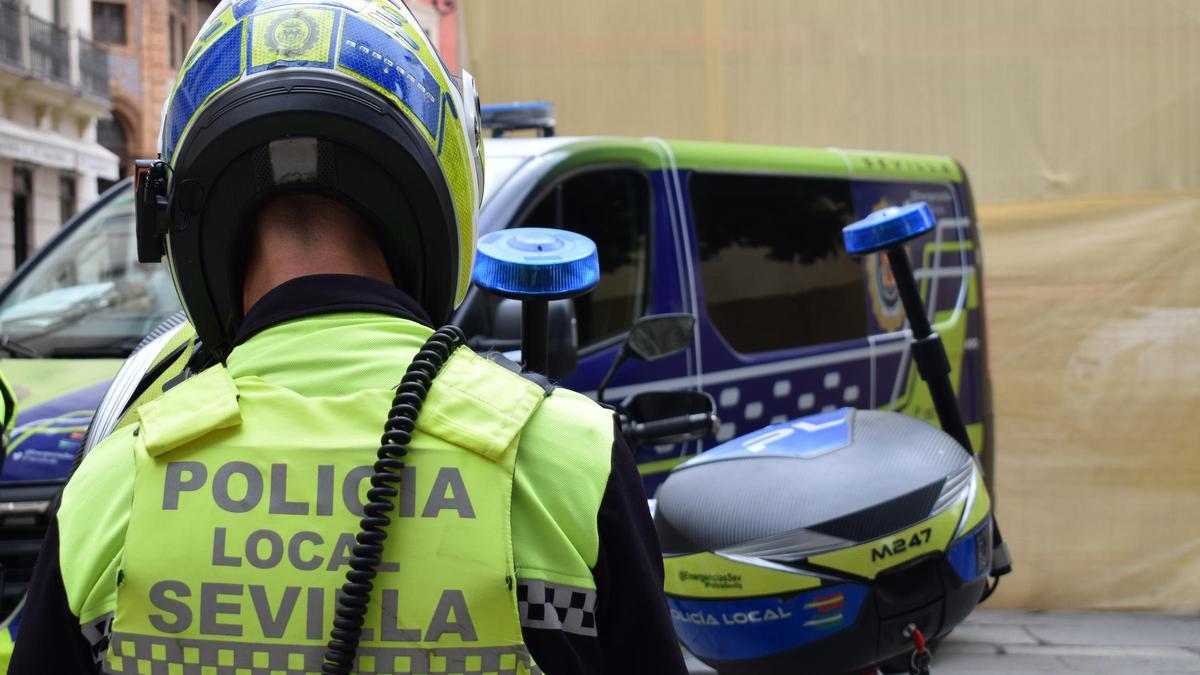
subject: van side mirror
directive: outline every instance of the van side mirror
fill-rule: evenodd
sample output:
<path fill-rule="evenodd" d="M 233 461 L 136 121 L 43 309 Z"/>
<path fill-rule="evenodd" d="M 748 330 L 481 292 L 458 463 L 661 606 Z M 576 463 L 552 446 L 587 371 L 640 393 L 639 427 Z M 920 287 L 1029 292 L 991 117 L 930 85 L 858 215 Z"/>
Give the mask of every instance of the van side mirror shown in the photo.
<path fill-rule="evenodd" d="M 603 401 L 605 390 L 619 369 L 628 359 L 633 358 L 644 361 L 652 361 L 676 354 L 685 350 L 693 339 L 696 319 L 694 315 L 685 313 L 675 313 L 646 316 L 639 318 L 632 326 L 616 358 L 598 388 L 596 396 L 598 401 Z"/>

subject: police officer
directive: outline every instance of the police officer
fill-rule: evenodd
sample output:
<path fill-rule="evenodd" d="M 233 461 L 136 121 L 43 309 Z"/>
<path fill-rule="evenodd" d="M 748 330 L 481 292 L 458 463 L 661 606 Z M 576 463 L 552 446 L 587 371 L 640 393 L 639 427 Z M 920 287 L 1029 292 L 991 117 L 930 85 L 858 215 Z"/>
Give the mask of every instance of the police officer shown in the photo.
<path fill-rule="evenodd" d="M 122 426 L 88 455 L 67 487 L 31 584 L 11 673 L 307 672 L 349 670 L 352 650 L 363 673 L 685 673 L 661 592 L 662 567 L 638 474 L 608 412 L 578 394 L 541 384 L 461 347 L 453 330 L 434 333 L 467 292 L 482 179 L 481 141 L 473 83 L 451 77 L 407 8 L 391 0 L 319 0 L 305 3 L 225 0 L 201 29 L 162 116 L 161 166 L 142 182 L 139 245 L 144 258 L 164 254 L 198 341 L 187 367 L 138 400 Z M 373 465 L 386 420 L 386 461 Z"/>

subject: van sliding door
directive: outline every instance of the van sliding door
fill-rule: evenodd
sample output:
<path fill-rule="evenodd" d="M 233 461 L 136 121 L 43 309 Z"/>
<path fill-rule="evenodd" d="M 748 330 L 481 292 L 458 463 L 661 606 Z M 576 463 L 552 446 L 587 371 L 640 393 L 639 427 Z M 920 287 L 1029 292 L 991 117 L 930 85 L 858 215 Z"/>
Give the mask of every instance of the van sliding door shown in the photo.
<path fill-rule="evenodd" d="M 841 229 L 855 220 L 850 184 L 846 178 L 695 172 L 687 180 L 694 220 L 702 303 L 701 329 L 704 353 L 704 389 L 716 399 L 722 425 L 715 441 L 724 441 L 773 423 L 847 406 L 867 407 L 870 378 L 866 298 L 861 262 L 845 252 Z"/>

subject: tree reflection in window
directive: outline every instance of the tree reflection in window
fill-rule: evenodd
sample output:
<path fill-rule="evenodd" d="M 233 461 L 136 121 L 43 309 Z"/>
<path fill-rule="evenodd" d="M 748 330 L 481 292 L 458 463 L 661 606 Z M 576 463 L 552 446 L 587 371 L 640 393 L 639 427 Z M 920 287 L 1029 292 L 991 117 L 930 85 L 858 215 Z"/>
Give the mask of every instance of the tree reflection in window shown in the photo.
<path fill-rule="evenodd" d="M 645 312 L 649 281 L 648 237 L 650 218 L 649 182 L 642 173 L 630 168 L 593 171 L 570 178 L 558 184 L 539 202 L 522 223 L 521 227 L 545 227 L 569 230 L 590 237 L 597 245 L 601 269 L 601 280 L 593 292 L 575 301 L 580 347 L 586 347 L 626 331 L 635 319 Z"/>
<path fill-rule="evenodd" d="M 867 312 L 864 282 L 860 263 L 846 254 L 840 230 L 854 220 L 850 186 L 847 180 L 751 175 L 694 174 L 690 186 L 700 260 L 700 274 L 707 311 L 716 329 L 738 352 L 758 352 L 816 345 L 866 337 Z"/>

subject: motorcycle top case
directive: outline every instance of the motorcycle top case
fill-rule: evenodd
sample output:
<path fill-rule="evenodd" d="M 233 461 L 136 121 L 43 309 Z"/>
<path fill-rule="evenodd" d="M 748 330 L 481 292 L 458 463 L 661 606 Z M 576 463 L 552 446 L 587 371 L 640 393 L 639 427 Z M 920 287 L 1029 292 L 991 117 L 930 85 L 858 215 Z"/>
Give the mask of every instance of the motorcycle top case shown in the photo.
<path fill-rule="evenodd" d="M 984 588 L 991 555 L 990 501 L 975 460 L 947 434 L 925 422 L 899 414 L 846 408 L 776 424 L 718 446 L 677 467 L 659 490 L 655 519 L 665 559 L 667 595 L 675 627 L 685 647 L 723 673 L 840 673 L 863 669 L 912 650 L 903 628 L 915 623 L 930 639 L 945 634 L 975 607 Z"/>

